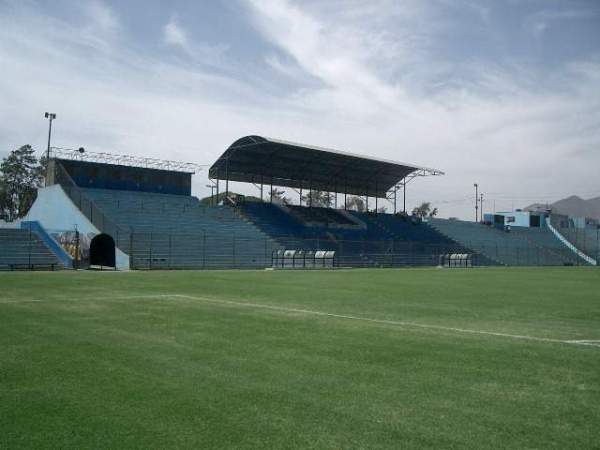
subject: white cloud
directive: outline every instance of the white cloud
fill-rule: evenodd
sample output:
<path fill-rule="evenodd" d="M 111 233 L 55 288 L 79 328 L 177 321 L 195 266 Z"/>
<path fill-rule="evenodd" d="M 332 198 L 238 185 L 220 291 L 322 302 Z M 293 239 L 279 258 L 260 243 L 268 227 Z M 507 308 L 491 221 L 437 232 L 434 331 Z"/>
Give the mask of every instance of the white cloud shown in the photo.
<path fill-rule="evenodd" d="M 92 24 L 97 28 L 107 32 L 113 32 L 119 28 L 119 21 L 116 15 L 112 9 L 100 0 L 94 0 L 84 5 L 84 11 L 89 18 Z"/>
<path fill-rule="evenodd" d="M 304 89 L 291 95 L 289 101 L 322 115 L 344 120 L 322 138 L 333 146 L 347 146 L 370 153 L 442 168 L 449 173 L 444 179 L 425 181 L 416 189 L 438 199 L 440 190 L 468 195 L 473 182 L 477 181 L 491 191 L 517 194 L 521 191 L 533 192 L 531 200 L 544 191 L 556 192 L 556 180 L 560 178 L 565 192 L 600 190 L 595 181 L 600 155 L 587 155 L 588 161 L 576 156 L 583 149 L 597 148 L 600 143 L 598 133 L 580 134 L 583 127 L 593 129 L 600 119 L 599 81 L 600 65 L 596 60 L 576 65 L 577 70 L 562 69 L 559 82 L 546 86 L 539 81 L 536 71 L 526 67 L 494 65 L 470 62 L 473 77 L 439 86 L 428 97 L 430 74 L 453 68 L 443 62 L 428 63 L 428 48 L 444 28 L 438 21 L 426 34 L 415 29 L 431 21 L 436 13 L 413 2 L 395 3 L 399 8 L 406 7 L 409 13 L 394 16 L 394 25 L 385 31 L 372 28 L 371 14 L 385 17 L 389 11 L 379 2 L 358 5 L 354 12 L 348 3 L 337 16 L 323 11 L 320 3 L 306 5 L 283 0 L 248 0 L 257 30 L 296 61 L 307 72 L 323 81 L 324 85 L 309 91 Z M 386 78 L 380 66 L 388 64 L 401 74 L 415 72 L 420 75 L 420 87 L 412 77 Z M 398 57 L 382 52 L 380 48 L 393 48 Z M 446 79 L 452 79 L 452 72 L 445 72 Z"/>
<path fill-rule="evenodd" d="M 172 16 L 168 23 L 164 27 L 164 42 L 169 45 L 172 45 L 180 48 L 189 53 L 190 49 L 187 34 L 183 28 L 179 24 L 176 17 Z"/>
<path fill-rule="evenodd" d="M 530 29 L 532 33 L 536 38 L 540 38 L 554 23 L 567 20 L 574 20 L 589 19 L 595 15 L 593 12 L 582 10 L 569 9 L 567 10 L 545 10 L 534 13 L 525 18 L 524 24 L 526 28 Z"/>
<path fill-rule="evenodd" d="M 193 41 L 189 36 L 189 34 L 179 21 L 176 15 L 172 15 L 169 21 L 165 25 L 163 29 L 163 40 L 166 45 L 172 46 L 178 48 L 183 51 L 192 62 L 215 68 L 224 69 L 231 69 L 231 63 L 226 57 L 226 53 L 229 49 L 228 45 L 223 43 L 215 44 L 211 44 L 204 42 Z"/>
<path fill-rule="evenodd" d="M 468 62 L 473 76 L 466 79 L 452 72 L 453 65 L 443 60 L 432 61 L 428 50 L 445 28 L 444 19 L 425 2 L 291 2 L 270 0 L 249 2 L 252 25 L 273 45 L 257 65 L 284 75 L 294 87 L 285 94 L 270 88 L 276 78 L 242 77 L 257 66 L 241 65 L 228 57 L 228 45 L 197 42 L 174 15 L 158 33 L 164 44 L 183 49 L 185 60 L 181 65 L 137 52 L 115 11 L 90 14 L 83 8 L 81 21 L 74 24 L 41 15 L 32 7 L 0 15 L 0 60 L 4 61 L 0 81 L 0 149 L 31 143 L 43 150 L 47 128 L 42 113 L 50 109 L 58 113 L 54 131 L 54 145 L 183 160 L 209 165 L 239 136 L 256 133 L 430 166 L 446 170 L 446 177 L 415 181 L 408 188 L 409 207 L 422 200 L 438 201 L 442 214 L 471 217 L 471 186 L 477 180 L 488 194 L 488 206 L 496 199 L 498 209 L 510 208 L 513 196 L 518 207 L 543 195 L 598 192 L 597 168 L 600 164 L 598 126 L 600 115 L 600 61 L 592 59 L 574 63 L 557 72 L 550 86 L 539 82 L 534 70 Z M 195 181 L 200 196 L 206 192 L 202 175 Z"/>

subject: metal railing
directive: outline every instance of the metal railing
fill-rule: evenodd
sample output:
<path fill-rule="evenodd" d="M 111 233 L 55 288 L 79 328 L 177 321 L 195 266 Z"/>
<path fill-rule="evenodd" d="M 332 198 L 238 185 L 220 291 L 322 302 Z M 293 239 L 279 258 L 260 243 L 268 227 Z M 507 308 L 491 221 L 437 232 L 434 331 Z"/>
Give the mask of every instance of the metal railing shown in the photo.
<path fill-rule="evenodd" d="M 127 253 L 129 249 L 130 234 L 129 230 L 120 226 L 112 220 L 79 188 L 65 169 L 57 160 L 55 166 L 55 183 L 60 185 L 71 200 L 85 216 L 100 232 L 108 234 L 115 240 L 117 247 Z"/>
<path fill-rule="evenodd" d="M 381 240 L 377 241 L 359 240 L 302 239 L 297 237 L 279 237 L 275 240 L 270 238 L 258 239 L 232 235 L 228 236 L 218 235 L 204 231 L 196 233 L 165 233 L 159 231 L 150 233 L 130 233 L 130 268 L 135 269 L 199 269 L 264 268 L 273 266 L 273 252 L 280 250 L 300 250 L 308 254 L 318 251 L 335 251 L 335 267 L 394 267 L 439 266 L 440 255 L 455 254 L 470 254 L 472 266 L 508 265 L 513 266 L 559 266 L 580 264 L 566 248 L 564 252 L 533 246 L 518 246 L 504 247 L 495 243 L 466 246 L 457 244 Z"/>
<path fill-rule="evenodd" d="M 569 242 L 577 249 L 597 261 L 600 261 L 600 226 L 571 227 L 563 226 L 562 221 L 552 215 L 550 219 L 553 227 Z"/>

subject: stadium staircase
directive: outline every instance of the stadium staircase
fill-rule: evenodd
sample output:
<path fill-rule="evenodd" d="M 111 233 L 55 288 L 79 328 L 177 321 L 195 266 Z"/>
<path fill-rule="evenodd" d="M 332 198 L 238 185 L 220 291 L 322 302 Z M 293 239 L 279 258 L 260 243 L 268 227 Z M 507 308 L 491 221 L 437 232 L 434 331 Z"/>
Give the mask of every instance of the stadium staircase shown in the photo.
<path fill-rule="evenodd" d="M 128 234 L 127 239 L 120 238 L 120 248 L 130 256 L 130 264 L 133 269 L 182 268 L 262 268 L 270 265 L 272 251 L 279 248 L 278 244 L 255 226 L 243 220 L 236 214 L 235 209 L 227 206 L 202 206 L 196 197 L 142 192 L 94 189 L 82 189 L 84 195 L 92 201 L 96 207 L 122 230 L 127 230 Z"/>
<path fill-rule="evenodd" d="M 553 266 L 578 264 L 579 262 L 569 250 L 546 228 L 536 228 L 512 227 L 510 231 L 501 230 L 494 227 L 473 222 L 433 218 L 428 220 L 429 225 L 468 248 L 504 265 L 513 266 Z"/>
<path fill-rule="evenodd" d="M 37 234 L 31 230 L 27 229 L 18 229 L 0 228 L 0 270 L 51 270 L 58 269 L 63 267 L 59 259 Z"/>

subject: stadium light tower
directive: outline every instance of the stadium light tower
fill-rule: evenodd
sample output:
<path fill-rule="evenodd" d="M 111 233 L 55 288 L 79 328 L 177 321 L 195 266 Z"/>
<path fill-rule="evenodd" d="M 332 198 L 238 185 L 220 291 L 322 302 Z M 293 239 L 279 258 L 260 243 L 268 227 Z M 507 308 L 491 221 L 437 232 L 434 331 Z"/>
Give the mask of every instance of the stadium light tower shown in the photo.
<path fill-rule="evenodd" d="M 475 222 L 478 222 L 478 204 L 479 200 L 478 191 L 478 183 L 474 183 L 475 193 Z"/>
<path fill-rule="evenodd" d="M 47 186 L 48 181 L 49 169 L 50 150 L 51 140 L 52 121 L 57 118 L 55 113 L 53 113 L 45 112 L 45 116 L 49 121 L 48 141 L 47 145 L 46 160 L 46 167 L 47 165 L 46 176 L 45 185 Z"/>

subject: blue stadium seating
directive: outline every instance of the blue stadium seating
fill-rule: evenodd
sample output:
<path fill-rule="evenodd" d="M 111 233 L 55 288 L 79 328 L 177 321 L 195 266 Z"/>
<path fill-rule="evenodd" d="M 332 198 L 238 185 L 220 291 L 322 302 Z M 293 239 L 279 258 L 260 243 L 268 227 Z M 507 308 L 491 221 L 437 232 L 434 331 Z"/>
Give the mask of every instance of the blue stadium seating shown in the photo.
<path fill-rule="evenodd" d="M 457 220 L 437 219 L 428 219 L 429 224 L 440 232 L 461 243 L 465 246 L 493 260 L 505 265 L 527 266 L 550 265 L 581 264 L 580 260 L 546 228 L 512 227 L 509 232 L 478 223 Z"/>
<path fill-rule="evenodd" d="M 27 269 L 53 269 L 62 267 L 59 260 L 54 254 L 37 235 L 29 230 L 23 229 L 16 229 L 0 228 L 0 269 L 6 270 Z"/>
<path fill-rule="evenodd" d="M 126 235 L 117 237 L 117 246 L 129 255 L 132 268 L 223 268 L 238 267 L 242 268 L 263 267 L 270 265 L 272 251 L 279 248 L 279 245 L 256 227 L 239 216 L 233 208 L 225 206 L 211 207 L 202 206 L 196 197 L 186 196 L 128 191 L 84 189 L 84 194 L 94 202 L 99 209 L 122 229 L 127 231 Z"/>
<path fill-rule="evenodd" d="M 439 254 L 469 252 L 463 246 L 424 224 L 419 222 L 413 222 L 403 217 L 384 214 L 346 212 L 356 219 L 351 220 L 340 212 L 325 208 L 287 207 L 267 203 L 247 202 L 241 206 L 242 214 L 287 249 L 320 250 L 336 250 L 338 264 L 369 266 L 438 265 Z M 494 263 L 485 257 L 478 262 L 487 264 Z"/>
<path fill-rule="evenodd" d="M 192 268 L 265 267 L 270 265 L 272 251 L 283 248 L 309 250 L 335 250 L 338 265 L 367 266 L 438 265 L 440 254 L 453 253 L 471 253 L 476 255 L 474 263 L 478 265 L 558 265 L 579 263 L 574 255 L 546 229 L 513 228 L 510 233 L 479 224 L 454 220 L 430 219 L 426 222 L 399 215 L 335 211 L 323 208 L 289 207 L 260 202 L 246 202 L 234 207 L 226 206 L 210 207 L 202 206 L 196 197 L 151 193 L 93 189 L 83 189 L 84 194 L 91 199 L 101 211 L 128 233 L 117 238 L 117 246 L 130 255 L 132 268 Z"/>
<path fill-rule="evenodd" d="M 558 219 L 560 218 L 553 215 L 551 217 L 551 222 L 554 227 L 559 233 L 579 250 L 585 254 L 597 260 L 600 260 L 600 230 L 595 226 L 587 226 L 583 228 L 577 228 L 570 225 L 568 221 L 567 222 Z"/>

